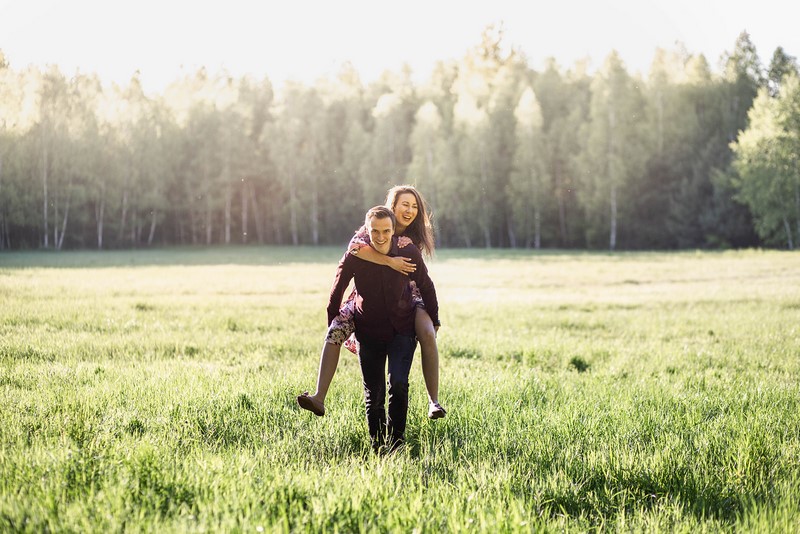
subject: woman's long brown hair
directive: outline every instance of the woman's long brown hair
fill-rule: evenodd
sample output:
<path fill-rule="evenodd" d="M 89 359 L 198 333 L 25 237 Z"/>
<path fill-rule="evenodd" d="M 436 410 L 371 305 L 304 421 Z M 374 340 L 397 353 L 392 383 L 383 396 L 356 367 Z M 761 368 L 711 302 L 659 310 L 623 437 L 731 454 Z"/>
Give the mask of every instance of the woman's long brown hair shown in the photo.
<path fill-rule="evenodd" d="M 414 186 L 410 185 L 398 185 L 391 188 L 387 193 L 385 205 L 394 211 L 395 205 L 400 195 L 408 193 L 415 195 L 418 211 L 416 218 L 412 222 L 404 231 L 402 235 L 407 237 L 426 255 L 430 257 L 434 254 L 435 246 L 435 242 L 431 220 L 430 211 L 424 199 Z"/>

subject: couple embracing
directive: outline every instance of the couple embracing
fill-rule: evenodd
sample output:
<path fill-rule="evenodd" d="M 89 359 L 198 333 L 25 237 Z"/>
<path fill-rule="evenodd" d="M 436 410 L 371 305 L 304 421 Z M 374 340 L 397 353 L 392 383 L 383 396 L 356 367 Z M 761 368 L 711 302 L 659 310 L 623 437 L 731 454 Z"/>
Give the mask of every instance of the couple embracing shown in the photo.
<path fill-rule="evenodd" d="M 325 413 L 324 401 L 338 363 L 341 344 L 358 354 L 363 380 L 367 421 L 373 449 L 377 452 L 395 449 L 403 444 L 408 408 L 408 379 L 417 341 L 421 344 L 423 374 L 429 399 L 428 416 L 432 419 L 444 417 L 446 413 L 438 402 L 438 352 L 436 334 L 440 325 L 436 292 L 422 257 L 422 251 L 430 256 L 434 248 L 432 229 L 424 200 L 413 186 L 397 186 L 388 191 L 386 205 L 373 207 L 367 212 L 363 226 L 354 236 L 338 266 L 327 309 L 329 327 L 321 356 L 316 391 L 312 396 L 306 392 L 296 397 L 300 406 L 321 416 Z M 356 288 L 343 305 L 342 298 L 351 279 Z M 385 406 L 387 389 L 386 370 L 388 360 L 388 415 Z"/>

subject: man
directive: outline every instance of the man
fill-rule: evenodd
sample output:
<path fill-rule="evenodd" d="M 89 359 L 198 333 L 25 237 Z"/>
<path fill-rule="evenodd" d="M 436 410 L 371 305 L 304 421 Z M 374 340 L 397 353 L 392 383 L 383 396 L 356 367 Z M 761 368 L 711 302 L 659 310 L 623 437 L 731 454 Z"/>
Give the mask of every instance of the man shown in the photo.
<path fill-rule="evenodd" d="M 360 344 L 359 357 L 364 386 L 367 421 L 373 448 L 378 453 L 385 444 L 391 451 L 403 444 L 408 408 L 408 379 L 416 344 L 414 325 L 415 310 L 409 280 L 415 281 L 427 311 L 435 325 L 439 326 L 438 303 L 434 285 L 429 276 L 419 249 L 408 241 L 401 246 L 394 234 L 396 221 L 392 210 L 384 206 L 375 206 L 366 213 L 365 223 L 373 248 L 381 254 L 408 256 L 417 267 L 413 273 L 405 275 L 388 267 L 361 260 L 346 252 L 338 266 L 327 309 L 329 325 L 339 312 L 343 295 L 350 281 L 354 280 L 357 293 L 355 304 L 355 335 Z M 388 358 L 388 416 L 385 408 L 386 390 L 386 366 Z"/>

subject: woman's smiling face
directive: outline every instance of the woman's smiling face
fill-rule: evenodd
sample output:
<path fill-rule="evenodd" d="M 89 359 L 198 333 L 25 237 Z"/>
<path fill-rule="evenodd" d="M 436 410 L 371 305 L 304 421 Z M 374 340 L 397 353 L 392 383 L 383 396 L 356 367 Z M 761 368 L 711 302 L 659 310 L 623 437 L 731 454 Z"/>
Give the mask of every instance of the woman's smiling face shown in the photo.
<path fill-rule="evenodd" d="M 397 198 L 393 210 L 397 223 L 397 234 L 402 233 L 414 220 L 417 216 L 419 209 L 415 195 L 412 193 L 401 193 Z"/>

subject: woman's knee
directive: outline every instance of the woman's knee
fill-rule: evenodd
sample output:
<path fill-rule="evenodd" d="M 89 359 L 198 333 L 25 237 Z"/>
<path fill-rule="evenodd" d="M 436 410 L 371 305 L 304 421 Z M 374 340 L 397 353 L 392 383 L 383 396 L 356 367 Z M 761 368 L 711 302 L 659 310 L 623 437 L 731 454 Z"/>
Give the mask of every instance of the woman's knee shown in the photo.
<path fill-rule="evenodd" d="M 421 345 L 436 344 L 436 331 L 432 328 L 422 328 L 417 331 L 417 338 Z"/>
<path fill-rule="evenodd" d="M 416 312 L 415 321 L 415 327 L 417 338 L 420 342 L 431 341 L 435 341 L 436 335 L 436 331 L 432 321 L 426 310 L 418 308 Z"/>

